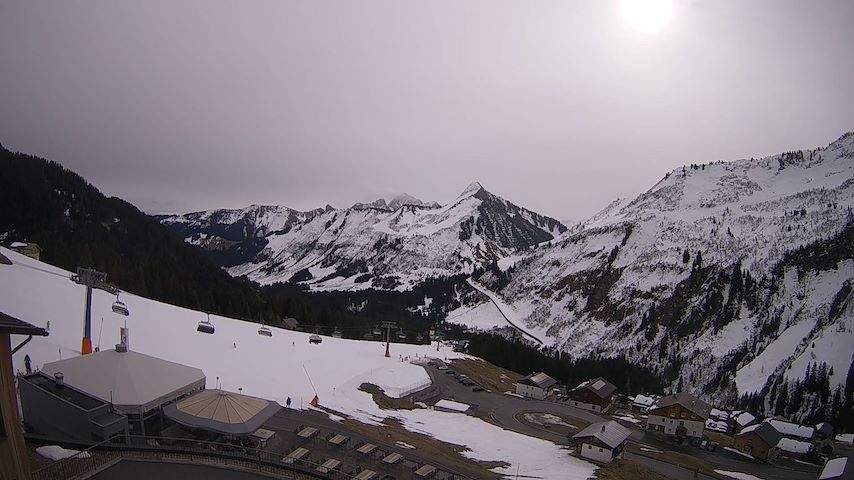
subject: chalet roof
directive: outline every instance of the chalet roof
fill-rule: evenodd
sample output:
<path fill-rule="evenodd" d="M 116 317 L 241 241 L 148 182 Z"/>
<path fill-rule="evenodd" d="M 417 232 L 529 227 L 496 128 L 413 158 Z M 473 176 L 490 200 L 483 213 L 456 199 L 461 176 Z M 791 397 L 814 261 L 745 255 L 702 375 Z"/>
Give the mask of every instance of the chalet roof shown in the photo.
<path fill-rule="evenodd" d="M 816 431 L 821 434 L 825 436 L 831 436 L 834 432 L 833 426 L 827 422 L 821 422 L 815 426 Z"/>
<path fill-rule="evenodd" d="M 616 391 L 616 387 L 602 377 L 588 380 L 578 385 L 573 391 L 578 391 L 584 389 L 586 389 L 601 398 L 606 398 L 611 395 Z"/>
<path fill-rule="evenodd" d="M 679 393 L 663 396 L 649 409 L 651 410 L 668 407 L 672 405 L 677 404 L 701 417 L 705 420 L 709 417 L 712 407 L 707 403 L 699 399 L 693 395 L 687 392 L 679 392 Z"/>
<path fill-rule="evenodd" d="M 654 397 L 646 396 L 641 394 L 637 394 L 636 396 L 630 398 L 633 404 L 634 405 L 642 407 L 649 407 L 653 405 L 656 400 Z"/>
<path fill-rule="evenodd" d="M 0 312 L 0 333 L 7 334 L 27 335 L 48 336 L 49 333 L 44 329 L 33 325 L 18 319 L 2 312 Z"/>
<path fill-rule="evenodd" d="M 617 447 L 625 441 L 630 436 L 631 431 L 614 421 L 605 421 L 591 424 L 573 436 L 574 439 L 592 438 L 596 438 L 604 443 L 613 449 Z"/>
<path fill-rule="evenodd" d="M 556 381 L 543 372 L 539 372 L 522 378 L 516 383 L 523 384 L 533 386 L 544 389 L 547 389 L 557 383 Z"/>
<path fill-rule="evenodd" d="M 777 446 L 780 441 L 783 437 L 782 434 L 770 425 L 766 423 L 762 423 L 760 424 L 752 425 L 745 428 L 738 434 L 735 436 L 744 435 L 753 432 L 758 436 L 770 447 Z"/>
<path fill-rule="evenodd" d="M 812 439 L 815 434 L 815 429 L 812 427 L 799 425 L 794 423 L 775 419 L 770 419 L 765 421 L 770 424 L 778 431 L 785 436 L 803 439 Z"/>
<path fill-rule="evenodd" d="M 738 425 L 743 427 L 752 423 L 756 421 L 756 417 L 750 413 L 745 411 L 740 412 L 733 412 L 734 420 Z"/>

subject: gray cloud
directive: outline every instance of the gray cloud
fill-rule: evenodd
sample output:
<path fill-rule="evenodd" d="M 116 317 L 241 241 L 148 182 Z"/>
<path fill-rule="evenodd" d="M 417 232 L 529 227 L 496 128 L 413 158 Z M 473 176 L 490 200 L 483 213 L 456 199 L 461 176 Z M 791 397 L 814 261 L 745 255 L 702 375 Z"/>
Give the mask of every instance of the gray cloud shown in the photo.
<path fill-rule="evenodd" d="M 687 163 L 756 156 L 825 144 L 854 126 L 854 29 L 854 2 L 740 1 L 678 2 L 671 26 L 658 35 L 646 35 L 625 27 L 614 2 L 470 0 L 466 2 L 393 0 L 284 2 L 120 1 L 37 2 L 0 0 L 0 140 L 9 148 L 48 157 L 76 170 L 107 193 L 125 198 L 148 211 L 177 211 L 273 202 L 307 210 L 327 203 L 342 206 L 401 191 L 439 202 L 449 201 L 472 180 L 517 203 L 562 219 L 587 217 L 616 197 L 634 195 L 650 186 L 668 170 Z"/>

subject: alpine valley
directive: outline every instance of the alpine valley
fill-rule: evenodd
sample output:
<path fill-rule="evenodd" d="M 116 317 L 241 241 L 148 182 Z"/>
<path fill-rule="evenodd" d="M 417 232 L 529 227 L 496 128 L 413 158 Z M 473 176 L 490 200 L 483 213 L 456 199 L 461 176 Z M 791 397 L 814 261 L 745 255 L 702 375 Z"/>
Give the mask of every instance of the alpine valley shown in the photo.
<path fill-rule="evenodd" d="M 446 313 L 449 321 L 499 327 L 511 323 L 533 341 L 574 357 L 622 357 L 655 370 L 674 387 L 689 387 L 722 404 L 746 404 L 769 413 L 785 413 L 801 419 L 824 417 L 843 398 L 851 398 L 852 354 L 854 347 L 854 131 L 823 148 L 788 152 L 764 158 L 688 165 L 673 170 L 636 199 L 617 199 L 593 217 L 568 228 L 558 221 L 513 204 L 474 183 L 448 205 L 424 202 L 407 195 L 341 209 L 328 207 L 302 213 L 279 205 L 159 216 L 159 221 L 187 242 L 198 246 L 233 276 L 244 276 L 261 284 L 292 283 L 317 291 L 408 290 L 426 281 L 463 275 L 471 278 L 473 288 L 458 297 L 463 306 Z M 794 395 L 799 388 L 796 404 L 778 397 Z"/>

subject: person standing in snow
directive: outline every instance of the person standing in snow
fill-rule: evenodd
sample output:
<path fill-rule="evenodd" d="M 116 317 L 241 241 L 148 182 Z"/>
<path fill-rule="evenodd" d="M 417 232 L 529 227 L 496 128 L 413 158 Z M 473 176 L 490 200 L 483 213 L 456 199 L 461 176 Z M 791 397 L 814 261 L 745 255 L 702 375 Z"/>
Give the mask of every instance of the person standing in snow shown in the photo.
<path fill-rule="evenodd" d="M 291 398 L 289 397 L 287 397 L 286 402 L 286 408 L 290 408 L 291 404 Z"/>
<path fill-rule="evenodd" d="M 234 348 L 236 348 L 236 342 L 233 343 Z"/>
<path fill-rule="evenodd" d="M 31 359 L 27 353 L 24 358 L 25 367 L 27 375 L 31 374 L 32 373 L 31 364 Z"/>

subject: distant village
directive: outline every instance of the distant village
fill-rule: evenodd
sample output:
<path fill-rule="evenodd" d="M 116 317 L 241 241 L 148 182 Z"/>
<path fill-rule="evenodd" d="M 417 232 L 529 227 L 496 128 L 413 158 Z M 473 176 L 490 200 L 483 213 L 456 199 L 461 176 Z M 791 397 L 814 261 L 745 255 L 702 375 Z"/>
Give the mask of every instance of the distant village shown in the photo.
<path fill-rule="evenodd" d="M 853 434 L 836 434 L 831 424 L 824 422 L 814 425 L 800 425 L 780 416 L 762 419 L 744 410 L 727 411 L 716 408 L 686 391 L 661 396 L 640 394 L 633 396 L 620 395 L 613 384 L 601 377 L 585 381 L 571 389 L 560 385 L 545 373 L 540 372 L 520 379 L 515 385 L 515 393 L 525 397 L 542 400 L 549 399 L 593 412 L 610 414 L 616 421 L 704 449 L 711 450 L 722 448 L 756 461 L 773 462 L 783 456 L 797 461 L 821 464 L 826 460 L 830 469 L 819 477 L 823 480 L 849 478 L 829 474 L 836 471 L 840 464 L 849 464 L 847 456 L 852 453 Z M 598 425 L 593 430 L 587 429 L 573 436 L 580 456 L 603 462 L 609 462 L 621 453 L 630 435 L 629 429 Z"/>

